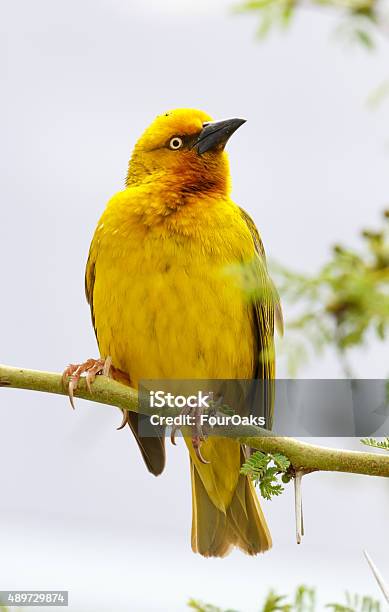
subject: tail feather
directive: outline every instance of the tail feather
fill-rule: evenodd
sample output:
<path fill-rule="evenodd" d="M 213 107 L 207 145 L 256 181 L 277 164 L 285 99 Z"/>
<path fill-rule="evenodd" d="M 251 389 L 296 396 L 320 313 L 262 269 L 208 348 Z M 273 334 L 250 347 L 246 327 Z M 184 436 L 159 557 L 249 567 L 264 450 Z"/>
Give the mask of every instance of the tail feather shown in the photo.
<path fill-rule="evenodd" d="M 193 462 L 191 460 L 192 501 L 192 550 L 206 556 L 213 556 L 222 557 L 229 553 L 232 546 L 227 537 L 227 516 L 214 505 L 209 497 Z"/>
<path fill-rule="evenodd" d="M 231 503 L 225 512 L 216 507 L 211 500 L 192 460 L 191 461 L 192 500 L 192 550 L 206 557 L 222 557 L 228 554 L 234 545 L 249 555 L 255 555 L 269 549 L 272 543 L 269 531 L 252 483 L 246 476 L 240 475 Z"/>
<path fill-rule="evenodd" d="M 149 437 L 142 437 L 139 433 L 139 414 L 132 412 L 127 413 L 128 424 L 136 440 L 148 470 L 154 475 L 157 476 L 161 474 L 165 466 L 166 457 L 165 450 L 165 428 L 161 427 L 152 427 L 153 436 Z M 127 386 L 131 386 L 131 381 L 127 374 L 111 365 L 111 375 L 113 379 Z"/>

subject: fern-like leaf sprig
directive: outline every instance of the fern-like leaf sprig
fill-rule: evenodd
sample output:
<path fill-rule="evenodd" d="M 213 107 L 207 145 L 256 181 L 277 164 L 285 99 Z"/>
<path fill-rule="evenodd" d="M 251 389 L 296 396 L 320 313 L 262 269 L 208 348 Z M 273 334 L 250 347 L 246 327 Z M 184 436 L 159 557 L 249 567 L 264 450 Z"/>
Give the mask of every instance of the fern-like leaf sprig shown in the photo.
<path fill-rule="evenodd" d="M 284 490 L 284 488 L 279 480 L 280 476 L 283 483 L 288 482 L 292 476 L 290 472 L 290 461 L 283 455 L 279 453 L 270 454 L 256 451 L 247 460 L 241 467 L 241 473 L 251 478 L 255 485 L 259 487 L 262 497 L 270 500 L 272 497 L 280 495 Z"/>

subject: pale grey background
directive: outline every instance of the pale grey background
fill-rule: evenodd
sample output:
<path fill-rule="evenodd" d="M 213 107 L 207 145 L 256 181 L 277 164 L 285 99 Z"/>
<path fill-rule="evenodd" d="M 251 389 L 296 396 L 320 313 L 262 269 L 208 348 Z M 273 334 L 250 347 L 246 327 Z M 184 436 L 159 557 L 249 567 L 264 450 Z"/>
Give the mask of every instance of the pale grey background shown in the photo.
<path fill-rule="evenodd" d="M 156 114 L 176 106 L 201 107 L 215 117 L 244 116 L 249 120 L 229 144 L 236 201 L 245 206 L 258 222 L 269 255 L 297 268 L 314 271 L 327 255 L 332 241 L 354 244 L 360 227 L 377 223 L 379 211 L 388 203 L 388 103 L 373 113 L 366 109 L 366 97 L 387 75 L 389 43 L 381 43 L 375 55 L 347 49 L 332 40 L 334 23 L 329 15 L 310 12 L 299 16 L 288 35 L 276 34 L 262 45 L 254 41 L 255 19 L 231 15 L 229 1 L 77 0 L 16 0 L 3 5 L 1 24 L 3 53 L 2 133 L 0 250 L 2 295 L 0 317 L 1 361 L 15 365 L 53 370 L 98 353 L 83 293 L 84 266 L 92 233 L 107 199 L 123 186 L 127 160 L 137 136 Z M 167 472 L 157 480 L 147 473 L 128 431 L 115 432 L 121 414 L 110 408 L 79 401 L 75 414 L 63 398 L 6 390 L 1 392 L 0 509 L 0 589 L 70 589 L 71 610 L 179 611 L 190 596 L 252 612 L 271 585 L 285 593 L 300 582 L 319 586 L 324 597 L 337 598 L 343 590 L 378 593 L 360 552 L 366 546 L 389 581 L 388 534 L 389 496 L 386 482 L 370 478 L 321 474 L 308 476 L 304 482 L 306 534 L 303 546 L 295 546 L 291 486 L 282 497 L 264 506 L 274 538 L 274 550 L 262 557 L 248 558 L 238 552 L 223 560 L 204 560 L 190 552 L 190 495 L 188 461 L 183 445 L 169 451 Z M 359 373 L 372 377 L 387 374 L 387 345 L 356 352 L 354 361 Z M 303 375 L 332 376 L 341 374 L 333 354 L 305 369 Z"/>

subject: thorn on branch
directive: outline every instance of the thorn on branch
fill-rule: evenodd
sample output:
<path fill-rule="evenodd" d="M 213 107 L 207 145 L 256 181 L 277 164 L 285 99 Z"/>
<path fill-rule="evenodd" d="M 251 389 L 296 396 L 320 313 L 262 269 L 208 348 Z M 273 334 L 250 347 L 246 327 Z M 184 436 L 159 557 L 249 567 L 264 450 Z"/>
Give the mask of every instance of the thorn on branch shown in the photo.
<path fill-rule="evenodd" d="M 364 551 L 364 555 L 371 569 L 373 574 L 384 597 L 387 603 L 389 603 L 389 587 L 382 577 L 376 566 L 369 555 L 365 549 Z"/>
<path fill-rule="evenodd" d="M 301 470 L 296 470 L 294 480 L 295 502 L 295 510 L 296 532 L 296 540 L 297 544 L 300 544 L 302 540 L 302 537 L 304 534 L 303 518 L 302 497 L 302 478 L 305 473 Z"/>
<path fill-rule="evenodd" d="M 296 532 L 296 540 L 297 544 L 300 544 L 304 535 L 303 509 L 302 498 L 302 480 L 303 476 L 317 470 L 311 469 L 294 469 L 294 480 L 295 502 L 295 510 Z"/>

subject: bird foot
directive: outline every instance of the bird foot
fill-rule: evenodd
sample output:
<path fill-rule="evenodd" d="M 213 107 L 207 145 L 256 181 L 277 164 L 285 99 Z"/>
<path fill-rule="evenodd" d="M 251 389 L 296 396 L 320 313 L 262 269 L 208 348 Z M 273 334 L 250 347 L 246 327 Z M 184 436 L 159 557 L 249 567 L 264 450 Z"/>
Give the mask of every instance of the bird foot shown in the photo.
<path fill-rule="evenodd" d="M 129 411 L 127 410 L 122 410 L 122 416 L 123 414 L 122 420 L 120 425 L 116 428 L 118 431 L 122 429 L 128 424 L 130 425 L 129 418 Z"/>
<path fill-rule="evenodd" d="M 86 383 L 89 391 L 92 395 L 92 385 L 97 375 L 102 375 L 109 376 L 112 362 L 111 358 L 107 357 L 106 359 L 89 359 L 81 364 L 70 364 L 64 371 L 62 377 L 62 381 L 65 388 L 68 384 L 68 393 L 70 402 L 73 409 L 75 408 L 74 401 L 74 392 L 77 388 L 80 379 L 85 373 Z M 70 380 L 68 383 L 67 380 L 70 376 Z"/>
<path fill-rule="evenodd" d="M 201 416 L 203 412 L 201 408 L 197 407 L 192 408 L 186 407 L 181 411 L 180 416 L 189 417 L 190 421 L 194 423 L 191 427 L 192 427 L 192 445 L 196 455 L 200 462 L 207 465 L 210 461 L 205 460 L 201 453 L 201 446 L 206 437 L 201 424 Z M 177 430 L 181 427 L 178 425 L 173 425 L 171 433 L 171 444 L 176 445 L 175 437 Z"/>

